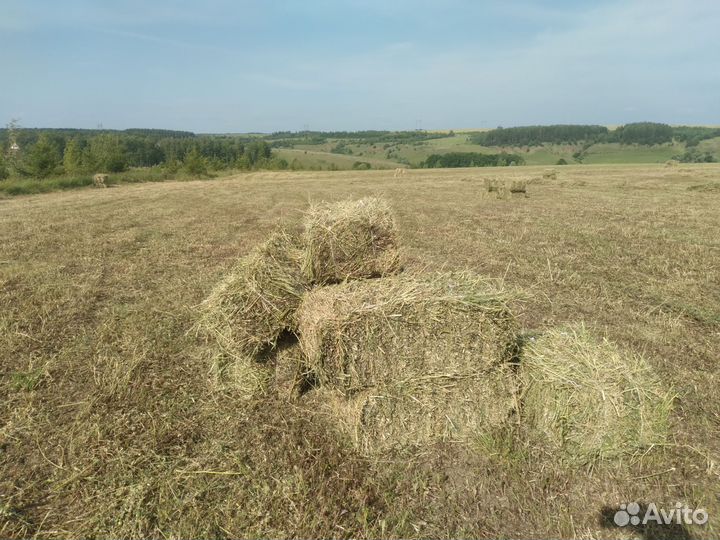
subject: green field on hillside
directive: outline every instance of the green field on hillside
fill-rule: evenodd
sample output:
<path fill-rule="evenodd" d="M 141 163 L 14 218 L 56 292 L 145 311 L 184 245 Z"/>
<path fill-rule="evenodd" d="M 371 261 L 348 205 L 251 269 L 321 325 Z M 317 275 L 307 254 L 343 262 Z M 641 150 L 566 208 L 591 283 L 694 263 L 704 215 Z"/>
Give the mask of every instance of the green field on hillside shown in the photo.
<path fill-rule="evenodd" d="M 524 165 L 555 165 L 562 159 L 568 164 L 641 164 L 663 163 L 671 159 L 681 157 L 688 149 L 684 142 L 677 142 L 649 145 L 611 143 L 581 144 L 546 144 L 531 146 L 484 146 L 470 142 L 471 133 L 449 131 L 432 133 L 438 138 L 409 142 L 400 140 L 381 143 L 350 139 L 337 139 L 329 138 L 315 144 L 304 141 L 289 148 L 276 149 L 277 155 L 289 161 L 298 158 L 298 165 L 318 169 L 350 169 L 356 161 L 370 162 L 372 168 L 413 167 L 422 167 L 424 162 L 430 155 L 457 152 L 488 154 L 511 153 L 520 155 L 525 161 Z M 698 152 L 709 152 L 716 160 L 720 159 L 720 137 L 701 141 L 697 147 Z"/>

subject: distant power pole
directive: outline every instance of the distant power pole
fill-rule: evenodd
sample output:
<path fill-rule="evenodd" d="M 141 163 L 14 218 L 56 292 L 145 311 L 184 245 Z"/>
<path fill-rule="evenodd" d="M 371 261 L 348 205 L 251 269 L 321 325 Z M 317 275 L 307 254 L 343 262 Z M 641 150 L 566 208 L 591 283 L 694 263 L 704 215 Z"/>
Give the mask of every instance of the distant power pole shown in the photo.
<path fill-rule="evenodd" d="M 423 120 L 420 119 L 416 120 L 416 128 L 415 126 L 416 131 L 422 131 L 422 121 Z"/>

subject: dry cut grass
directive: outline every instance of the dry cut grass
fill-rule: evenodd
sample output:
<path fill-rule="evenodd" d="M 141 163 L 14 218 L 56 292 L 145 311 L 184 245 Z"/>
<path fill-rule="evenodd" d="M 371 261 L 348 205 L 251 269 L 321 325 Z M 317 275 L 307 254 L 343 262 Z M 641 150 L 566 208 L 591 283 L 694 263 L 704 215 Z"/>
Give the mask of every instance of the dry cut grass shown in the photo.
<path fill-rule="evenodd" d="M 541 178 L 529 185 L 531 196 L 500 201 L 488 196 L 482 180 L 487 174 L 507 182 L 541 176 L 543 168 L 517 167 L 492 170 L 416 170 L 406 178 L 392 178 L 392 171 L 317 173 L 253 173 L 224 180 L 123 185 L 113 189 L 87 189 L 0 200 L 0 537 L 78 538 L 315 537 L 393 538 L 446 537 L 616 538 L 622 535 L 652 537 L 650 531 L 612 529 L 601 519 L 606 508 L 637 499 L 670 509 L 678 502 L 709 510 L 709 525 L 672 528 L 665 537 L 717 538 L 720 534 L 718 490 L 720 475 L 720 398 L 720 257 L 718 194 L 686 189 L 718 180 L 720 167 L 711 164 L 682 166 L 565 166 L 556 180 Z M 280 399 L 272 389 L 247 401 L 208 385 L 207 343 L 193 332 L 198 306 L 243 256 L 265 241 L 281 221 L 299 222 L 309 200 L 337 200 L 380 197 L 392 204 L 408 271 L 444 272 L 462 270 L 499 279 L 527 294 L 521 309 L 510 299 L 520 329 L 541 331 L 584 322 L 588 332 L 644 359 L 665 388 L 673 388 L 678 397 L 669 415 L 667 443 L 632 455 L 596 461 L 591 467 L 569 462 L 520 442 L 486 436 L 481 453 L 448 438 L 415 452 L 396 451 L 380 459 L 367 457 L 327 426 L 327 415 L 301 400 Z M 281 340 L 262 368 L 278 382 L 297 349 Z"/>

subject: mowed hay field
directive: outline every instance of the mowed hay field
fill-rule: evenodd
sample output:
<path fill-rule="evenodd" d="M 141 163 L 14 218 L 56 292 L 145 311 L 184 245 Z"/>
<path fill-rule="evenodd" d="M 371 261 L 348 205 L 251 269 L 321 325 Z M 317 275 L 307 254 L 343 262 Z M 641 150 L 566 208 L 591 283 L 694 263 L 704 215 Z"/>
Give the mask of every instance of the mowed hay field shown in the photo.
<path fill-rule="evenodd" d="M 543 168 L 413 170 L 394 180 L 392 171 L 255 173 L 214 181 L 129 185 L 0 200 L 0 537 L 78 538 L 182 537 L 451 537 L 710 538 L 720 536 L 720 165 L 666 166 L 558 166 L 556 179 L 542 179 Z M 294 228 L 311 202 L 381 196 L 393 204 L 407 270 L 474 271 L 521 293 L 512 307 L 526 332 L 582 323 L 591 332 L 645 357 L 661 380 L 677 394 L 670 420 L 671 440 L 640 455 L 582 465 L 568 463 L 523 441 L 487 440 L 475 448 L 449 442 L 431 445 L 418 452 L 367 457 L 358 453 L 312 406 L 285 399 L 272 391 L 247 402 L 213 385 L 206 345 L 194 330 L 201 302 L 242 256 L 264 241 L 279 224 Z M 631 500 L 670 509 L 678 502 L 709 511 L 709 524 L 656 530 L 612 528 L 612 510 Z M 486 190 L 483 179 L 528 180 L 527 195 L 501 199 Z"/>

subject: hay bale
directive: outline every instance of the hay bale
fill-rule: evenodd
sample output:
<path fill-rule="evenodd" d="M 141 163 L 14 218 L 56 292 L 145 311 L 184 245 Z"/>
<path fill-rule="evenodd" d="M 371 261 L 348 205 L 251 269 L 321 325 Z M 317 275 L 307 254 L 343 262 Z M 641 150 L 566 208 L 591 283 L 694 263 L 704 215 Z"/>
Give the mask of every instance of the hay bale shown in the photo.
<path fill-rule="evenodd" d="M 314 290 L 305 297 L 299 310 L 299 333 L 306 364 L 305 370 L 322 390 L 329 411 L 342 431 L 347 432 L 363 452 L 381 451 L 393 446 L 423 443 L 440 438 L 465 438 L 497 428 L 507 420 L 515 405 L 514 384 L 510 367 L 516 341 L 516 322 L 507 305 L 508 294 L 471 274 L 441 274 L 426 276 L 395 276 L 379 280 L 350 282 Z"/>
<path fill-rule="evenodd" d="M 498 179 L 486 178 L 484 178 L 484 184 L 486 189 L 488 193 L 493 192 L 498 192 L 499 187 L 500 183 Z"/>
<path fill-rule="evenodd" d="M 687 187 L 688 192 L 689 191 L 703 192 L 710 193 L 720 193 L 720 182 L 710 182 L 702 184 L 694 185 Z"/>
<path fill-rule="evenodd" d="M 547 169 L 545 170 L 544 170 L 542 175 L 543 179 L 552 180 L 556 180 L 557 178 L 557 171 L 554 169 Z"/>
<path fill-rule="evenodd" d="M 511 194 L 505 181 L 500 181 L 496 190 L 497 192 L 496 197 L 501 200 L 505 200 L 509 199 Z"/>
<path fill-rule="evenodd" d="M 522 418 L 530 436 L 548 447 L 554 455 L 560 454 L 572 461 L 586 462 L 635 452 L 650 445 L 663 443 L 666 439 L 672 396 L 661 384 L 651 367 L 641 356 L 624 352 L 610 341 L 593 339 L 583 327 L 552 330 L 533 340 L 528 341 L 523 350 L 520 365 Z"/>
<path fill-rule="evenodd" d="M 298 311 L 300 344 L 306 357 L 307 366 L 321 385 L 328 385 L 351 392 L 387 381 L 425 375 L 435 370 L 448 371 L 481 370 L 508 361 L 516 341 L 516 322 L 507 305 L 509 295 L 488 281 L 469 273 L 392 276 L 384 279 L 352 282 L 316 289 L 306 295 Z"/>
<path fill-rule="evenodd" d="M 513 180 L 510 186 L 509 191 L 514 194 L 518 193 L 527 194 L 527 181 L 521 180 Z"/>
<path fill-rule="evenodd" d="M 240 369 L 248 369 L 260 352 L 273 347 L 283 332 L 296 326 L 295 312 L 300 303 L 301 297 L 309 287 L 301 268 L 302 251 L 299 242 L 283 231 L 272 234 L 268 240 L 241 259 L 237 265 L 215 288 L 201 306 L 199 330 L 212 339 L 226 360 L 217 370 L 221 374 Z"/>
<path fill-rule="evenodd" d="M 316 204 L 309 209 L 304 218 L 305 231 L 304 235 L 305 257 L 303 263 L 303 268 L 308 279 L 317 284 L 337 283 L 344 280 L 382 276 L 398 272 L 400 264 L 397 242 L 397 230 L 395 221 L 388 203 L 382 199 L 370 197 L 358 200 Z"/>
<path fill-rule="evenodd" d="M 669 159 L 671 160 L 667 160 L 664 165 L 665 165 L 666 168 L 672 168 L 677 167 L 681 164 L 680 163 L 679 161 L 674 159 Z"/>
<path fill-rule="evenodd" d="M 95 174 L 93 177 L 93 183 L 94 187 L 100 187 L 104 188 L 107 187 L 106 183 L 108 179 L 108 175 L 106 174 Z"/>

